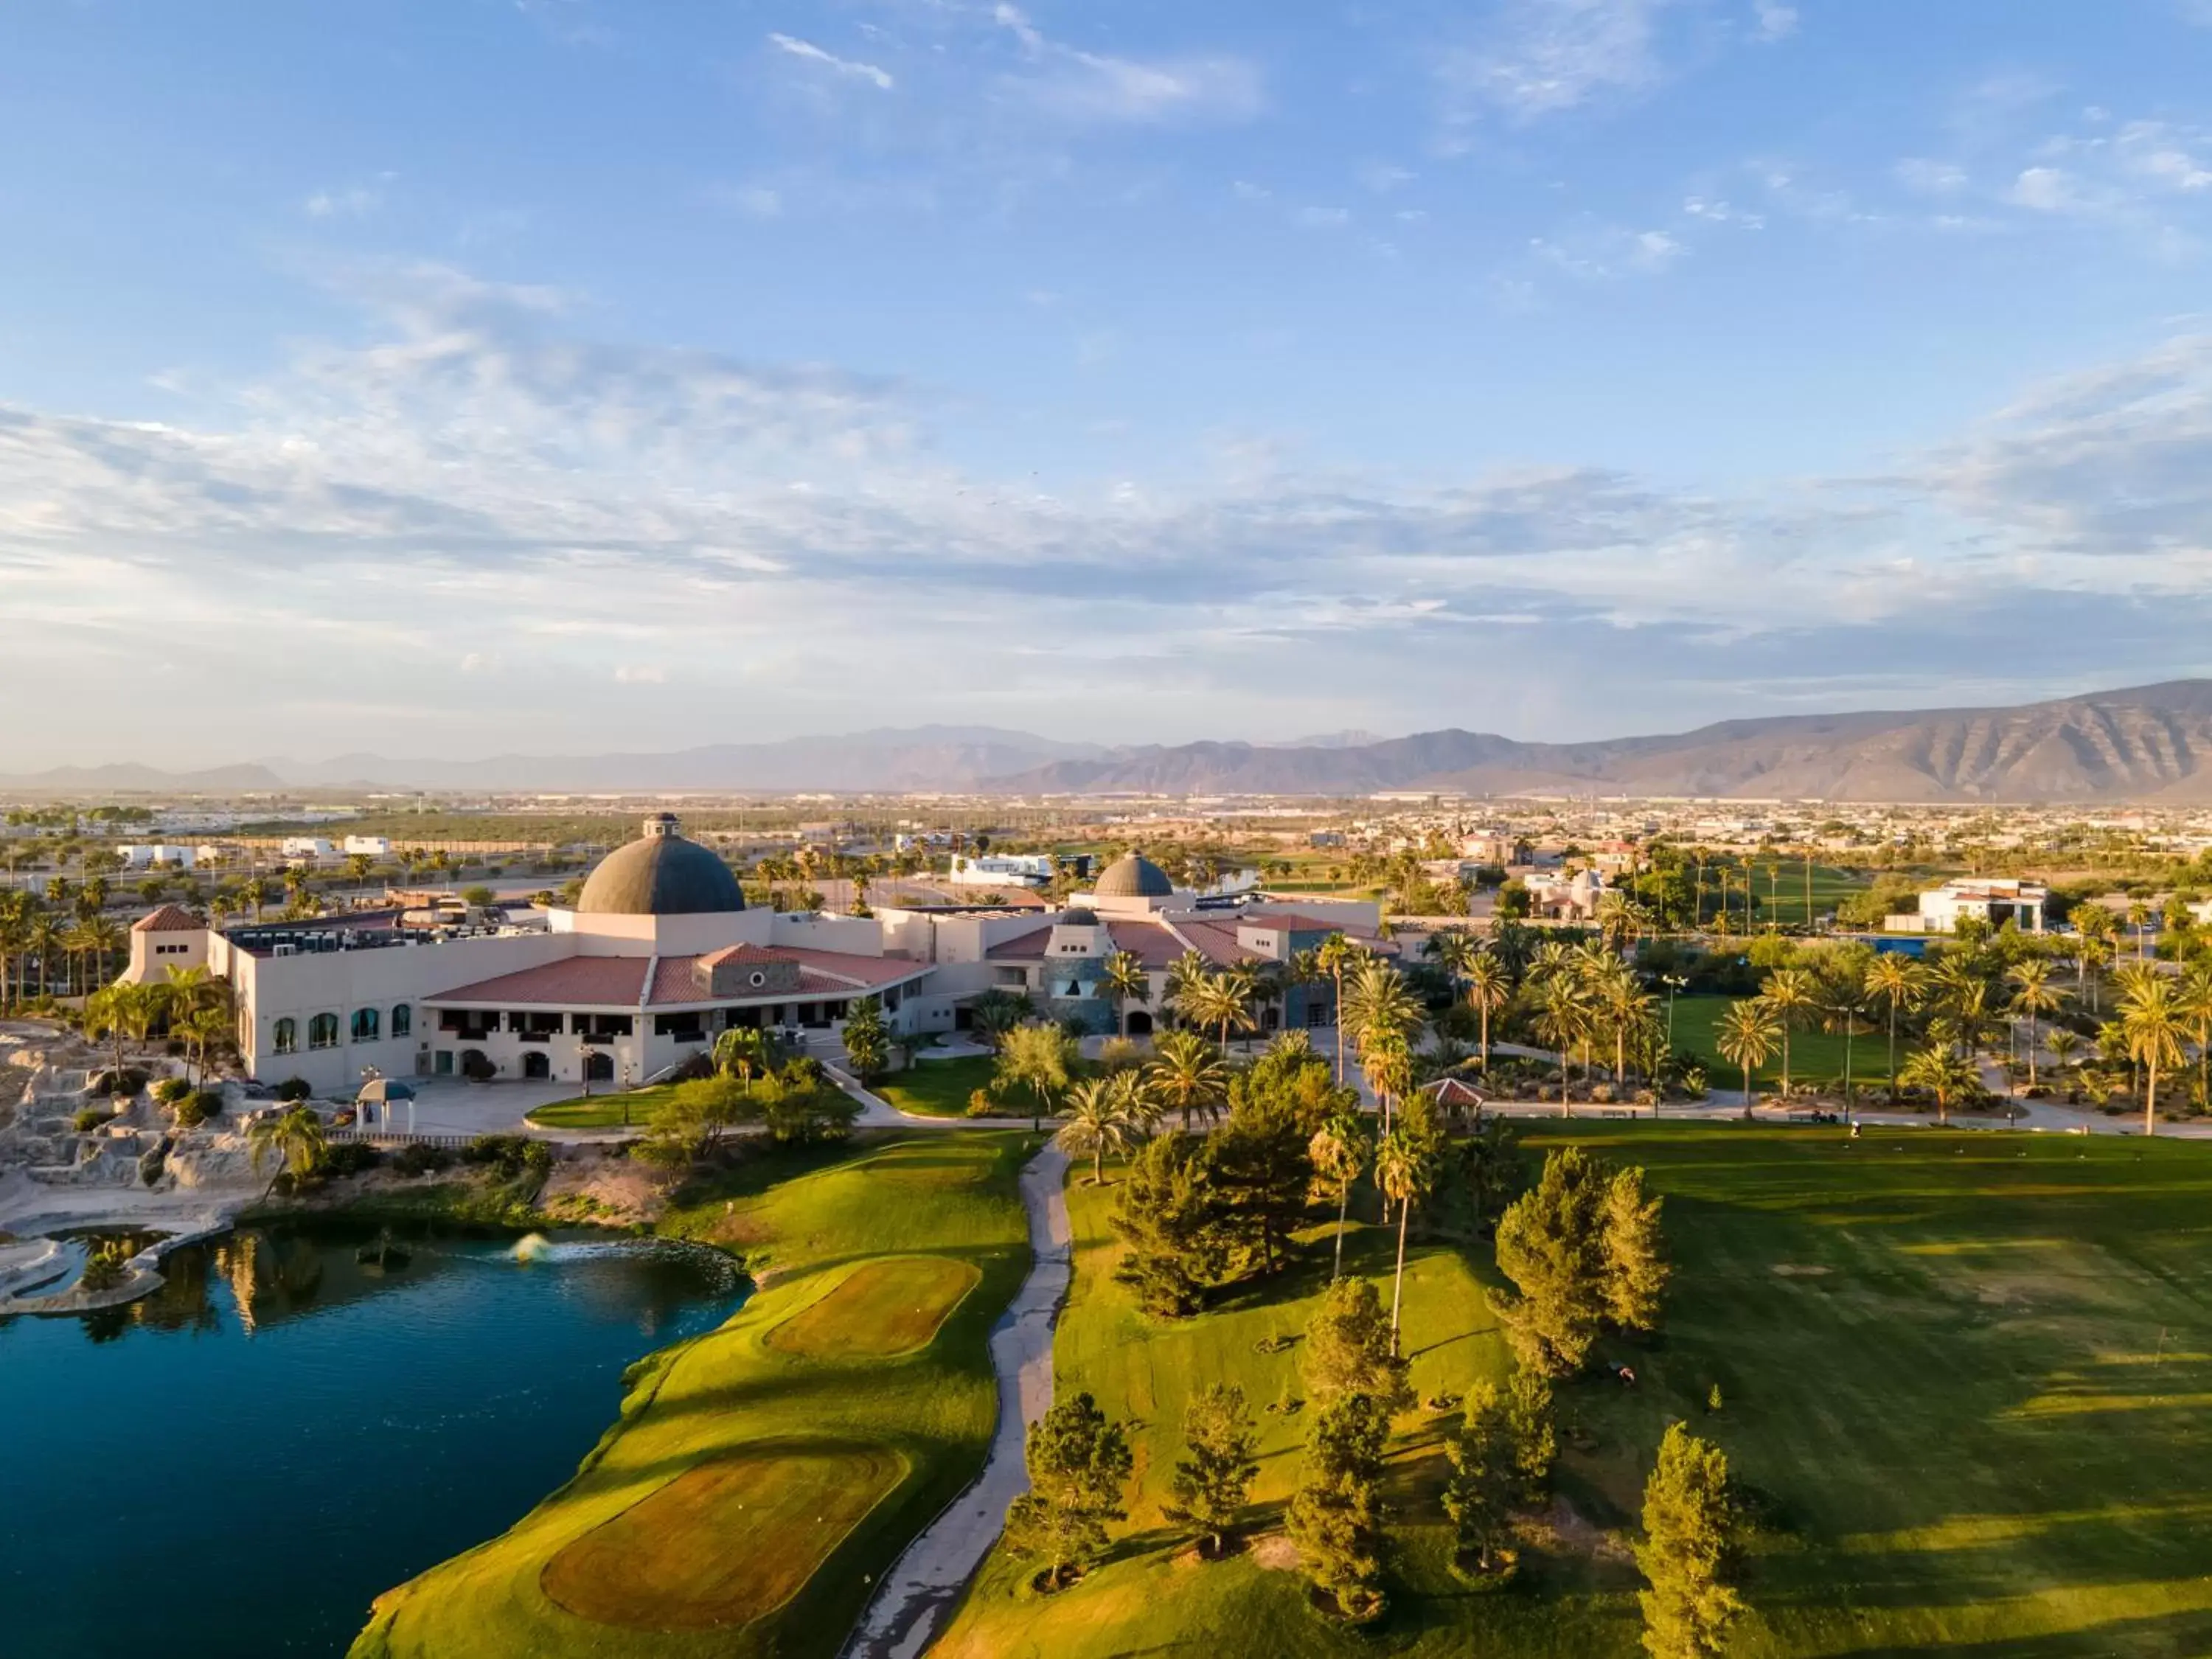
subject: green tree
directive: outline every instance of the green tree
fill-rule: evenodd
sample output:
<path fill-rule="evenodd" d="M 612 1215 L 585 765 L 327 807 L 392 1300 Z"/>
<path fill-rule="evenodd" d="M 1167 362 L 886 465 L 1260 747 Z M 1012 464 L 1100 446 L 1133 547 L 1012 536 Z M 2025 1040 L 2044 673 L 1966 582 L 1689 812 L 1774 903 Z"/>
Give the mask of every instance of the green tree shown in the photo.
<path fill-rule="evenodd" d="M 1905 1086 L 1926 1090 L 1933 1096 L 1938 1107 L 1939 1124 L 1948 1124 L 1948 1112 L 1953 1101 L 1972 1091 L 1978 1080 L 1973 1063 L 1951 1042 L 1942 1041 L 1928 1045 L 1910 1055 L 1899 1073 L 1899 1079 Z"/>
<path fill-rule="evenodd" d="M 1504 1408 L 1515 1474 L 1524 1504 L 1541 1503 L 1547 1494 L 1559 1447 L 1554 1397 L 1552 1382 L 1540 1372 L 1524 1368 L 1516 1371 L 1508 1383 Z"/>
<path fill-rule="evenodd" d="M 1054 1406 L 1028 1429 L 1025 1449 L 1030 1490 L 1011 1504 L 1006 1526 L 1006 1541 L 1016 1552 L 1043 1559 L 1048 1584 L 1057 1587 L 1099 1556 L 1107 1543 L 1106 1523 L 1126 1518 L 1122 1495 L 1133 1465 L 1123 1428 L 1108 1420 L 1088 1392 Z"/>
<path fill-rule="evenodd" d="M 1330 980 L 1332 987 L 1331 1023 L 1334 1029 L 1334 1080 L 1341 1087 L 1345 1074 L 1346 1008 L 1343 981 L 1345 972 L 1367 954 L 1364 948 L 1340 932 L 1332 932 L 1316 950 L 1316 967 Z"/>
<path fill-rule="evenodd" d="M 2063 989 L 2054 982 L 2055 966 L 2048 957 L 2028 957 L 2012 965 L 2006 975 L 2014 988 L 2010 1005 L 2014 1011 L 2026 1015 L 2029 1025 L 2028 1043 L 2029 1088 L 2037 1087 L 2039 1019 L 2057 1011 L 2065 1000 Z"/>
<path fill-rule="evenodd" d="M 1513 1437 L 1503 1397 L 1493 1383 L 1480 1380 L 1470 1386 L 1464 1401 L 1462 1426 L 1445 1443 L 1451 1472 L 1443 1492 L 1443 1506 L 1455 1525 L 1455 1553 L 1463 1561 L 1471 1558 L 1478 1571 L 1490 1572 L 1510 1534 L 1510 1518 L 1517 1481 Z"/>
<path fill-rule="evenodd" d="M 1103 1184 L 1103 1159 L 1109 1152 L 1121 1157 L 1143 1139 L 1143 1127 L 1132 1105 L 1131 1074 L 1124 1073 L 1083 1079 L 1070 1088 L 1062 1113 L 1065 1121 L 1055 1135 L 1055 1144 L 1072 1155 L 1090 1157 L 1093 1163 L 1093 1185 Z"/>
<path fill-rule="evenodd" d="M 1389 1425 L 1388 1408 L 1372 1395 L 1354 1392 L 1327 1401 L 1316 1415 L 1297 1490 L 1286 1511 L 1285 1528 L 1314 1585 L 1333 1597 L 1340 1612 L 1352 1620 L 1370 1620 L 1382 1612 L 1384 1598 L 1380 1587 L 1382 1508 L 1381 1486 Z"/>
<path fill-rule="evenodd" d="M 1115 1003 L 1117 1034 L 1127 1034 L 1127 1010 L 1128 1003 L 1146 1001 L 1150 995 L 1150 976 L 1140 958 L 1129 952 L 1117 950 L 1109 954 L 1103 962 L 1099 989 Z"/>
<path fill-rule="evenodd" d="M 1291 1234 L 1303 1221 L 1315 1174 L 1307 1117 L 1296 1094 L 1279 1084 L 1272 1087 L 1241 1087 L 1227 1120 L 1210 1137 L 1206 1153 L 1221 1202 L 1221 1220 L 1238 1245 L 1247 1249 L 1256 1245 L 1263 1272 L 1273 1274 L 1284 1257 Z M 1248 1085 L 1254 1073 L 1247 1071 L 1237 1081 Z"/>
<path fill-rule="evenodd" d="M 1523 1365 L 1548 1376 L 1570 1376 L 1582 1368 L 1609 1310 L 1602 1222 L 1607 1182 L 1602 1166 L 1575 1146 L 1548 1154 L 1538 1185 L 1508 1208 L 1496 1230 L 1496 1257 L 1498 1267 L 1516 1290 L 1492 1291 L 1492 1303 Z"/>
<path fill-rule="evenodd" d="M 1256 1455 L 1257 1436 L 1243 1389 L 1233 1383 L 1216 1383 L 1188 1403 L 1182 1421 L 1187 1455 L 1176 1462 L 1171 1481 L 1171 1494 L 1179 1508 L 1207 1534 L 1211 1553 L 1218 1558 L 1260 1468 Z"/>
<path fill-rule="evenodd" d="M 1758 999 L 1774 1014 L 1778 1025 L 1781 1045 L 1781 1096 L 1786 1102 L 1790 1091 L 1791 1054 L 1790 1037 L 1794 1026 L 1808 1017 L 1818 1003 L 1819 988 L 1811 973 L 1805 969 L 1784 967 L 1774 969 L 1766 978 Z"/>
<path fill-rule="evenodd" d="M 993 987 L 977 994 L 970 1005 L 971 1028 L 976 1037 L 994 1051 L 1000 1048 L 1008 1034 L 1020 1027 L 1034 1012 L 1028 995 Z"/>
<path fill-rule="evenodd" d="M 1436 1162 L 1431 1146 L 1407 1124 L 1401 1124 L 1380 1141 L 1376 1154 L 1376 1180 L 1386 1200 L 1399 1205 L 1399 1223 L 1390 1323 L 1392 1350 L 1395 1354 L 1398 1341 L 1407 1236 L 1411 1209 L 1417 1200 L 1425 1196 L 1433 1182 Z"/>
<path fill-rule="evenodd" d="M 842 1032 L 842 1044 L 849 1064 L 863 1085 L 879 1077 L 890 1061 L 890 1037 L 879 1000 L 872 995 L 857 999 L 850 1006 Z"/>
<path fill-rule="evenodd" d="M 327 1142 L 322 1121 L 312 1107 L 301 1101 L 281 1114 L 263 1115 L 247 1127 L 250 1163 L 258 1175 L 272 1158 L 279 1165 L 264 1192 L 273 1191 L 277 1176 L 289 1173 L 296 1182 L 312 1172 L 322 1158 Z"/>
<path fill-rule="evenodd" d="M 1607 1310 L 1611 1322 L 1622 1329 L 1649 1333 L 1657 1330 L 1662 1301 L 1670 1273 L 1660 1222 L 1662 1200 L 1645 1195 L 1643 1170 L 1629 1167 L 1614 1171 L 1606 1187 L 1602 1219 Z"/>
<path fill-rule="evenodd" d="M 1650 1587 L 1638 1595 L 1644 1619 L 1644 1646 L 1654 1659 L 1711 1659 L 1722 1652 L 1728 1632 L 1743 1610 L 1742 1600 L 1729 1583 L 1735 1540 L 1735 1515 L 1724 1454 L 1675 1422 L 1666 1431 L 1654 1469 L 1645 1486 L 1643 1516 L 1644 1539 L 1635 1547 L 1638 1565 Z"/>
<path fill-rule="evenodd" d="M 726 1074 L 679 1083 L 652 1115 L 649 1127 L 653 1139 L 667 1151 L 669 1158 L 690 1162 L 710 1155 L 735 1127 L 754 1114 L 756 1105 L 750 1091 Z"/>
<path fill-rule="evenodd" d="M 1229 1073 L 1219 1054 L 1205 1038 L 1188 1030 L 1164 1033 L 1156 1042 L 1154 1057 L 1143 1072 L 1146 1089 L 1161 1110 L 1179 1112 L 1184 1131 L 1190 1131 L 1194 1115 L 1205 1115 L 1210 1119 L 1217 1115 L 1228 1094 Z"/>
<path fill-rule="evenodd" d="M 1402 1409 L 1411 1400 L 1407 1363 L 1395 1353 L 1393 1340 L 1376 1287 L 1365 1279 L 1352 1278 L 1334 1281 L 1307 1326 L 1300 1365 L 1310 1395 L 1324 1401 L 1352 1393 L 1373 1398 L 1389 1410 Z"/>
<path fill-rule="evenodd" d="M 1779 1033 L 1778 1023 L 1770 1008 L 1756 999 L 1744 999 L 1731 1003 L 1716 1028 L 1716 1046 L 1723 1058 L 1741 1067 L 1743 1079 L 1743 1105 L 1746 1116 L 1750 1115 L 1753 1097 L 1753 1073 L 1772 1054 Z"/>
<path fill-rule="evenodd" d="M 750 1096 L 755 1079 L 769 1073 L 772 1061 L 772 1047 L 768 1032 L 757 1027 L 732 1026 L 718 1036 L 713 1051 L 715 1064 L 721 1072 L 741 1080 Z"/>
<path fill-rule="evenodd" d="M 2158 1081 L 2161 1069 L 2179 1066 L 2182 1059 L 2181 1043 L 2185 1017 L 2170 980 L 2154 975 L 2138 979 L 2124 994 L 2119 1004 L 2119 1020 L 2130 1057 L 2147 1069 L 2144 1119 L 2144 1135 L 2154 1135 Z"/>
<path fill-rule="evenodd" d="M 1006 1032 L 999 1048 L 994 1085 L 1005 1092 L 1025 1087 L 1033 1100 L 1035 1126 L 1041 1130 L 1042 1116 L 1055 1109 L 1059 1095 L 1066 1088 L 1076 1054 L 1076 1044 L 1065 1030 L 1056 1024 L 1036 1024 L 1018 1026 Z"/>
<path fill-rule="evenodd" d="M 1465 967 L 1466 1000 L 1480 1017 L 1480 1061 L 1486 1073 L 1491 1057 L 1491 1018 L 1510 1001 L 1513 988 L 1510 969 L 1495 951 L 1486 948 L 1477 951 Z"/>
<path fill-rule="evenodd" d="M 1318 1177 L 1334 1186 L 1339 1195 L 1339 1212 L 1335 1236 L 1332 1280 L 1342 1278 L 1342 1258 L 1350 1189 L 1363 1172 L 1371 1147 L 1364 1117 L 1354 1106 L 1348 1104 L 1334 1112 L 1309 1143 L 1309 1158 Z"/>
<path fill-rule="evenodd" d="M 1109 1223 L 1114 1231 L 1128 1246 L 1115 1277 L 1133 1288 L 1147 1312 L 1164 1317 L 1184 1317 L 1200 1311 L 1206 1288 L 1220 1273 L 1224 1258 L 1217 1218 L 1218 1204 L 1200 1145 L 1191 1136 L 1169 1133 L 1150 1141 L 1132 1162 Z"/>

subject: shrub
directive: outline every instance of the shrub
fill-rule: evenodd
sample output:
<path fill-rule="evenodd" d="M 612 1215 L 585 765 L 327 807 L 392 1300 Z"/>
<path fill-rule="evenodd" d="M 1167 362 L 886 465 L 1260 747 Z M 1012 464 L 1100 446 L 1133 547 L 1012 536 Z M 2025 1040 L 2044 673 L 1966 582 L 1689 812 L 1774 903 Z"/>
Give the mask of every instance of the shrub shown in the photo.
<path fill-rule="evenodd" d="M 99 1245 L 92 1252 L 80 1277 L 79 1288 L 88 1292 L 103 1292 L 118 1286 L 125 1280 L 126 1255 L 119 1242 Z"/>
<path fill-rule="evenodd" d="M 77 1133 L 89 1133 L 111 1121 L 114 1115 L 107 1108 L 98 1106 L 88 1106 L 77 1110 L 71 1121 Z"/>
<path fill-rule="evenodd" d="M 166 1141 L 143 1154 L 138 1163 L 138 1174 L 143 1185 L 151 1188 L 157 1184 L 165 1170 L 167 1148 Z"/>
<path fill-rule="evenodd" d="M 462 1155 L 467 1163 L 495 1166 L 501 1176 L 511 1178 L 526 1171 L 541 1175 L 550 1168 L 553 1157 L 549 1144 L 520 1133 L 483 1134 L 472 1141 Z"/>
<path fill-rule="evenodd" d="M 378 1166 L 382 1159 L 375 1147 L 365 1142 L 348 1140 L 327 1141 L 316 1163 L 315 1172 L 318 1176 L 325 1178 L 353 1175 Z"/>
<path fill-rule="evenodd" d="M 305 1079 L 295 1076 L 283 1081 L 276 1088 L 276 1098 L 283 1102 L 300 1102 L 310 1098 L 313 1092 L 312 1086 Z"/>
<path fill-rule="evenodd" d="M 496 1075 L 496 1067 L 480 1050 L 470 1049 L 464 1053 L 461 1062 L 461 1071 L 465 1080 L 479 1082 L 489 1080 Z"/>
<path fill-rule="evenodd" d="M 184 1078 L 167 1078 L 154 1085 L 153 1094 L 155 1100 L 163 1105 L 174 1106 L 191 1092 L 191 1085 Z"/>
<path fill-rule="evenodd" d="M 141 1068 L 125 1067 L 119 1071 L 106 1069 L 95 1073 L 89 1080 L 92 1091 L 112 1096 L 134 1097 L 147 1086 L 149 1074 Z"/>
<path fill-rule="evenodd" d="M 392 1156 L 392 1167 L 399 1173 L 410 1177 L 442 1171 L 449 1168 L 454 1161 L 453 1154 L 447 1149 L 425 1143 L 410 1143 Z"/>
<path fill-rule="evenodd" d="M 212 1114 L 207 1104 L 208 1095 L 205 1091 L 186 1096 L 175 1103 L 173 1110 L 173 1121 L 179 1129 L 190 1130 L 201 1126 Z M 220 1097 L 216 1097 L 217 1110 L 220 1106 Z"/>

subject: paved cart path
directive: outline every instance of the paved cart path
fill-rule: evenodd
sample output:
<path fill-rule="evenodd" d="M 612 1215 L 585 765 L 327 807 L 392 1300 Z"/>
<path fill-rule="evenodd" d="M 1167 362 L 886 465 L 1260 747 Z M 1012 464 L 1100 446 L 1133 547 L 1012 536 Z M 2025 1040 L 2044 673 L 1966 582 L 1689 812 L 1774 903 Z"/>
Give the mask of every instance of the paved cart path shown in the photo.
<path fill-rule="evenodd" d="M 1071 1229 L 1063 1193 L 1066 1157 L 1048 1146 L 1024 1169 L 1019 1182 L 1034 1253 L 1034 1267 L 990 1337 L 990 1351 L 999 1388 L 999 1418 L 987 1462 L 976 1481 L 904 1551 L 877 1590 L 843 1650 L 844 1659 L 914 1659 L 929 1644 L 940 1622 L 1000 1534 L 1009 1504 L 1026 1490 L 1025 1433 L 1053 1403 L 1053 1330 L 1071 1279 Z"/>

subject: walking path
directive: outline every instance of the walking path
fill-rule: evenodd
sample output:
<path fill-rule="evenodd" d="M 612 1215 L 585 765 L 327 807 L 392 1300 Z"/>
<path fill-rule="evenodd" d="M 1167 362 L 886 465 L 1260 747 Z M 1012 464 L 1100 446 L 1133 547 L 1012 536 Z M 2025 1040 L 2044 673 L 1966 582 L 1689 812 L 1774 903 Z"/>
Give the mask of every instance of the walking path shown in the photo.
<path fill-rule="evenodd" d="M 879 1585 L 842 1650 L 842 1659 L 912 1659 L 929 1644 L 939 1623 L 1000 1534 L 1009 1504 L 1026 1490 L 1025 1441 L 1027 1427 L 1048 1410 L 1053 1400 L 1052 1341 L 1056 1317 L 1070 1283 L 1072 1232 L 1063 1194 L 1066 1158 L 1048 1146 L 1025 1167 L 1019 1180 L 1035 1259 L 1032 1270 L 990 1336 L 990 1352 L 1000 1389 L 997 1425 L 986 1463 L 976 1481 L 907 1548 Z"/>

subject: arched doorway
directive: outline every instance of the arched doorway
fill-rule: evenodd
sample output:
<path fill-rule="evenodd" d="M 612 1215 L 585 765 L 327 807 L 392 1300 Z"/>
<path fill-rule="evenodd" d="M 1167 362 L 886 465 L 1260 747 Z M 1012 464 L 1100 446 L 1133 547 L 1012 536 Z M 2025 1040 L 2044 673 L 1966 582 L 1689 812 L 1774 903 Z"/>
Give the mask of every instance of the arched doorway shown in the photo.
<path fill-rule="evenodd" d="M 586 1054 L 584 1070 L 585 1079 L 587 1082 L 612 1082 L 614 1076 L 614 1064 L 611 1055 L 604 1051 L 594 1049 Z"/>
<path fill-rule="evenodd" d="M 532 1050 L 523 1056 L 523 1075 L 526 1079 L 541 1080 L 550 1079 L 550 1057 L 541 1050 Z"/>
<path fill-rule="evenodd" d="M 1127 1035 L 1131 1036 L 1150 1036 L 1153 1031 L 1153 1021 L 1150 1012 L 1139 1009 L 1133 1011 L 1128 1014 L 1127 1021 Z"/>

